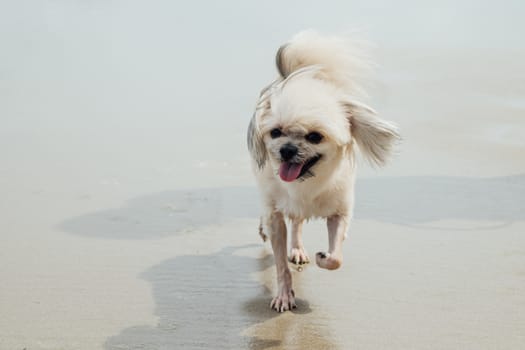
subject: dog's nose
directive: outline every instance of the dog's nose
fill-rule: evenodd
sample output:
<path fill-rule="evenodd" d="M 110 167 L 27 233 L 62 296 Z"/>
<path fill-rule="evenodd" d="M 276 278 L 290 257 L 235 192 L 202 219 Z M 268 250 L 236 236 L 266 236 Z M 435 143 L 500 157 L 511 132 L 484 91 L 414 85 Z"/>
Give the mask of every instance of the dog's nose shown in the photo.
<path fill-rule="evenodd" d="M 280 150 L 280 153 L 283 160 L 286 161 L 290 160 L 291 159 L 298 153 L 298 149 L 297 147 L 293 145 L 288 143 L 289 144 L 285 144 Z"/>

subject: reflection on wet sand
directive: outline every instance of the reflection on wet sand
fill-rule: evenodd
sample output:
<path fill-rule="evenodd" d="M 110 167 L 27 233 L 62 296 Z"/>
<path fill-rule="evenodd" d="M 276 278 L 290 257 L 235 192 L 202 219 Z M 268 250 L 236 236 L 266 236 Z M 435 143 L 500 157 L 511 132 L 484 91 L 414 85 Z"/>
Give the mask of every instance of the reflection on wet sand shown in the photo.
<path fill-rule="evenodd" d="M 243 249 L 261 249 L 259 244 L 236 247 L 227 247 L 214 254 L 181 256 L 168 260 L 144 272 L 141 276 L 152 284 L 153 295 L 156 306 L 155 312 L 159 320 L 156 327 L 138 326 L 126 329 L 106 341 L 106 349 L 202 349 L 206 348 L 221 349 L 265 349 L 277 346 L 282 346 L 305 349 L 310 348 L 315 344 L 315 348 L 324 349 L 334 348 L 320 326 L 319 317 L 309 317 L 311 310 L 307 302 L 299 299 L 297 312 L 281 314 L 272 311 L 268 306 L 271 294 L 265 282 L 273 278 L 273 258 L 265 249 L 260 250 L 257 258 L 238 255 Z M 261 272 L 260 276 L 255 281 L 252 275 L 256 272 Z"/>

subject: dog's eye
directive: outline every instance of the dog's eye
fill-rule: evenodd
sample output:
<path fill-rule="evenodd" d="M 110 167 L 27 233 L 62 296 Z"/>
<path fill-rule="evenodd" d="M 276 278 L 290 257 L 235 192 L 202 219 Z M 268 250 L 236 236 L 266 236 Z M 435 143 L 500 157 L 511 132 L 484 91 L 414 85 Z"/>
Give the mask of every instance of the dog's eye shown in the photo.
<path fill-rule="evenodd" d="M 316 132 L 312 132 L 308 134 L 305 137 L 306 140 L 311 143 L 316 144 L 320 143 L 323 138 L 323 137 L 320 133 Z"/>
<path fill-rule="evenodd" d="M 273 139 L 280 137 L 282 134 L 281 130 L 277 128 L 271 130 L 270 134 Z"/>

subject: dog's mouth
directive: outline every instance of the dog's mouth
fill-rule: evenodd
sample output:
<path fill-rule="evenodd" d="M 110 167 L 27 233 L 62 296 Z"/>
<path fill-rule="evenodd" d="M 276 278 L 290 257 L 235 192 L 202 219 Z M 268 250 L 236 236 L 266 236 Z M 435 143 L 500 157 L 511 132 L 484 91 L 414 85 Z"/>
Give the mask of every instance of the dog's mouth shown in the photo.
<path fill-rule="evenodd" d="M 321 159 L 322 155 L 316 155 L 303 163 L 299 163 L 287 161 L 283 161 L 280 166 L 279 171 L 279 175 L 282 180 L 286 182 L 291 182 L 302 177 L 306 175 L 314 176 L 309 170 Z"/>

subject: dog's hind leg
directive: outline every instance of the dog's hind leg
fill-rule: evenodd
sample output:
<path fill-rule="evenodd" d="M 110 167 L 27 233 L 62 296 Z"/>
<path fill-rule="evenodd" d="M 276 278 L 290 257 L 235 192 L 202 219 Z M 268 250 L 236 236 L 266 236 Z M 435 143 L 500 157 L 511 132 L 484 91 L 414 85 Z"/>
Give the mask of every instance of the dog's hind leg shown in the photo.
<path fill-rule="evenodd" d="M 292 218 L 291 247 L 289 257 L 289 261 L 292 263 L 301 265 L 309 263 L 309 259 L 305 249 L 304 248 L 302 240 L 302 227 L 304 220 L 302 219 L 298 219 Z"/>
<path fill-rule="evenodd" d="M 292 286 L 292 281 L 290 269 L 289 270 L 287 259 L 287 232 L 283 214 L 274 210 L 269 216 L 266 223 L 265 228 L 269 234 L 274 256 L 276 266 L 278 290 L 276 297 L 274 297 L 271 303 L 271 308 L 281 312 L 289 310 L 296 307 L 295 300 L 295 295 Z"/>
<path fill-rule="evenodd" d="M 260 237 L 262 238 L 263 242 L 266 242 L 267 238 L 267 236 L 264 231 L 263 226 L 263 219 L 262 217 L 260 218 L 259 233 Z"/>
<path fill-rule="evenodd" d="M 337 215 L 328 217 L 327 224 L 329 239 L 329 250 L 327 253 L 323 252 L 318 252 L 316 255 L 316 262 L 319 267 L 331 270 L 339 268 L 342 264 L 343 260 L 342 249 L 342 243 L 345 238 L 349 219 L 344 216 Z"/>

